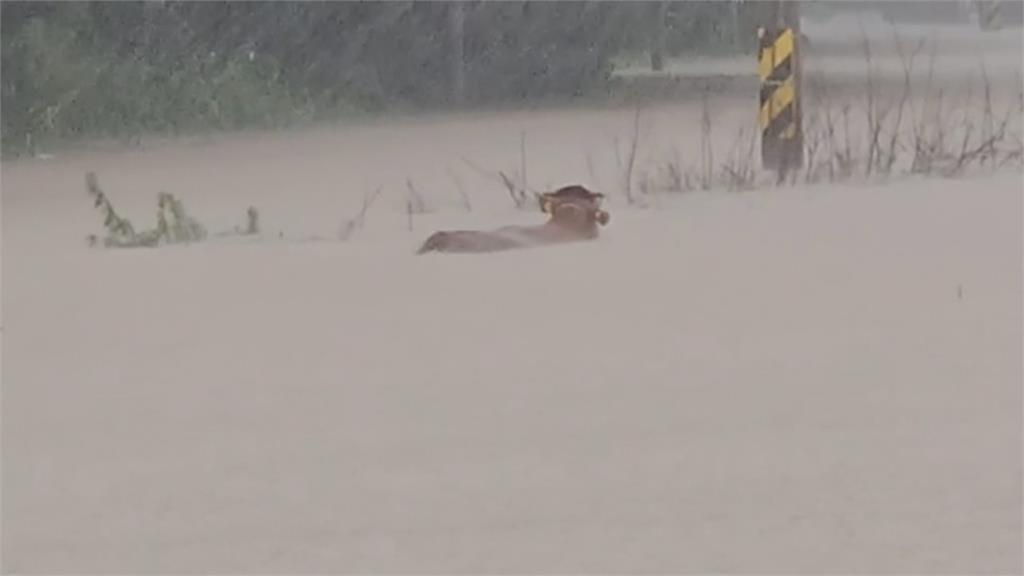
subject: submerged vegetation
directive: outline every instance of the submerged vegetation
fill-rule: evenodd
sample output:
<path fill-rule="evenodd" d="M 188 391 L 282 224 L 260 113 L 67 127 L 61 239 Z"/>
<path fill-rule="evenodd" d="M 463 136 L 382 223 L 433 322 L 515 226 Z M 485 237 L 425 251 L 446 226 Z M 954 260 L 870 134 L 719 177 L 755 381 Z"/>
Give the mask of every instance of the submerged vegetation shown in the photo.
<path fill-rule="evenodd" d="M 154 228 L 138 231 L 130 221 L 118 213 L 109 197 L 100 187 L 95 173 L 89 172 L 86 176 L 86 188 L 96 210 L 100 213 L 106 234 L 103 238 L 93 235 L 86 238 L 91 246 L 100 245 L 110 248 L 153 247 L 163 244 L 184 244 L 204 241 L 209 235 L 206 227 L 188 213 L 183 202 L 169 192 L 160 192 L 157 197 L 157 209 L 156 224 Z M 239 235 L 256 235 L 260 234 L 259 214 L 255 207 L 249 207 L 246 214 L 246 227 L 218 234 L 218 236 Z"/>

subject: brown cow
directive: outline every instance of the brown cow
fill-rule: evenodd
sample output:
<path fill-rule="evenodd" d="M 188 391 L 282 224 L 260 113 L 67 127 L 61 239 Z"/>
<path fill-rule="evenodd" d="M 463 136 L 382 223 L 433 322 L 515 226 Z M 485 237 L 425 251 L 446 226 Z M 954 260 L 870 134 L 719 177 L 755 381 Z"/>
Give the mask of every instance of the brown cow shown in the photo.
<path fill-rule="evenodd" d="M 586 189 L 582 186 L 565 186 L 557 191 L 538 195 L 538 201 L 543 212 L 551 215 L 545 224 L 530 226 L 508 226 L 489 231 L 477 231 L 465 230 L 436 232 L 425 241 L 418 254 L 430 252 L 475 253 L 502 251 L 544 245 L 597 239 L 599 227 L 608 224 L 610 215 L 599 207 L 604 196 Z"/>

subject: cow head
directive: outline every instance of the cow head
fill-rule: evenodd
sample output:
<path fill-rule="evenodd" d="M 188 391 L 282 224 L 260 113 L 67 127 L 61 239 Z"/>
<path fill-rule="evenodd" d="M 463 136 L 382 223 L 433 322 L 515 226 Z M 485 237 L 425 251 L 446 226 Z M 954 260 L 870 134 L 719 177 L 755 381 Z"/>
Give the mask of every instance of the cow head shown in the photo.
<path fill-rule="evenodd" d="M 537 196 L 542 212 L 552 215 L 552 221 L 568 220 L 605 225 L 610 221 L 610 215 L 600 207 L 604 198 L 603 194 L 591 191 L 580 185 L 572 185 L 563 187 L 553 192 L 542 193 Z"/>

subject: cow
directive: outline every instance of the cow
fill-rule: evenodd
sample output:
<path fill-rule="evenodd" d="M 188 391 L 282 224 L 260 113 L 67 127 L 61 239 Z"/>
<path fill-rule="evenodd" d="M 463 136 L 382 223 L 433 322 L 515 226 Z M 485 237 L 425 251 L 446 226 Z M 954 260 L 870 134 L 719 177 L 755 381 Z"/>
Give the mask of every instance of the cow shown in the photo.
<path fill-rule="evenodd" d="M 611 216 L 599 206 L 605 195 L 591 191 L 581 185 L 569 185 L 555 191 L 536 195 L 542 212 L 549 215 L 548 221 L 540 225 L 526 226 L 509 226 L 487 231 L 461 230 L 436 232 L 428 237 L 417 253 L 422 254 L 430 252 L 463 253 L 486 253 L 554 244 L 592 240 L 598 237 L 600 227 L 608 224 Z"/>

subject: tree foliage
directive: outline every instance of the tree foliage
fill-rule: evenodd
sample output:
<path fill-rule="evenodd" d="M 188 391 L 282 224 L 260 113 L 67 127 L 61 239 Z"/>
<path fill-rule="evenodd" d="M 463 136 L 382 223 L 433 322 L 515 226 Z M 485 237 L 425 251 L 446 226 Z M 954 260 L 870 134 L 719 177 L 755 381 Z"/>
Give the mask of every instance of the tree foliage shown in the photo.
<path fill-rule="evenodd" d="M 281 2 L 152 0 L 117 2 L 4 1 L 0 6 L 2 29 L 2 131 L 4 151 L 28 147 L 43 139 L 69 139 L 84 136 L 128 136 L 140 133 L 278 125 L 343 113 L 379 111 L 394 106 L 452 106 L 455 66 L 450 2 Z M 611 57 L 620 50 L 646 46 L 658 2 L 609 2 L 475 1 L 461 3 L 464 90 L 457 102 L 468 105 L 579 95 L 604 85 L 611 70 Z M 710 21 L 722 18 L 723 2 L 674 2 L 666 25 L 677 30 L 669 50 L 684 50 L 717 34 Z"/>

